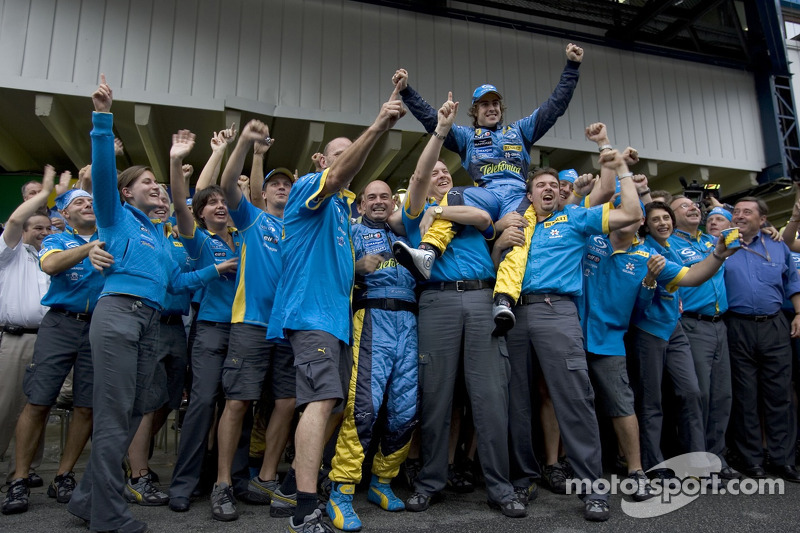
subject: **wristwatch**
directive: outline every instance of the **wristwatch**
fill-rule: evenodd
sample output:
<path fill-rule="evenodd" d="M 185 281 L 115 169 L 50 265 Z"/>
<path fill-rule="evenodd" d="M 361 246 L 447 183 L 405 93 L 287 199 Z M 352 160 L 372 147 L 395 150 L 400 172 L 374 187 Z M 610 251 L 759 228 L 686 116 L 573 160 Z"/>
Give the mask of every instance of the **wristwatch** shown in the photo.
<path fill-rule="evenodd" d="M 443 212 L 443 207 L 438 205 L 434 207 L 433 206 L 433 210 L 435 219 L 439 219 L 441 216 Z"/>

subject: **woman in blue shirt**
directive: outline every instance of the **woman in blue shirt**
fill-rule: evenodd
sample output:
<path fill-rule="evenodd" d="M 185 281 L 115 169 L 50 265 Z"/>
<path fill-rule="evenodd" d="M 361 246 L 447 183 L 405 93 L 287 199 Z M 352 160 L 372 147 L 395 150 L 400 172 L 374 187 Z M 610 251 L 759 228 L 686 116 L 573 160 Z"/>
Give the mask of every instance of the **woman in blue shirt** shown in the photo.
<path fill-rule="evenodd" d="M 146 214 L 159 203 L 159 186 L 152 172 L 146 167 L 133 167 L 116 176 L 111 90 L 101 74 L 101 85 L 92 97 L 95 108 L 91 135 L 93 197 L 99 237 L 113 258 L 103 272 L 106 279 L 90 328 L 90 338 L 95 376 L 93 395 L 94 423 L 91 456 L 84 476 L 73 494 L 68 510 L 88 522 L 92 530 L 123 530 L 134 533 L 147 531 L 147 525 L 133 518 L 123 494 L 125 482 L 120 465 L 142 417 L 145 397 L 155 369 L 159 319 L 168 288 L 198 288 L 220 275 L 237 269 L 235 261 L 184 274 L 171 257 L 163 231 L 152 222 Z"/>

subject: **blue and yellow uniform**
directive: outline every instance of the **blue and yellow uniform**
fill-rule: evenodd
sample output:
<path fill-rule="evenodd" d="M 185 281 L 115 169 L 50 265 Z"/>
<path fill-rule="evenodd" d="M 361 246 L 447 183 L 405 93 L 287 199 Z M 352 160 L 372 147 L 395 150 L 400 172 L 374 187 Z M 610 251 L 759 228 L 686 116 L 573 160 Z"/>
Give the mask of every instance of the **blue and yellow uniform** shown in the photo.
<path fill-rule="evenodd" d="M 231 322 L 255 325 L 266 328 L 269 322 L 279 278 L 282 271 L 282 265 L 280 251 L 280 241 L 283 230 L 283 220 L 254 206 L 243 195 L 240 204 L 234 209 L 230 209 L 230 215 L 237 227 L 242 238 L 240 266 L 237 273 L 235 295 L 233 301 Z"/>
<path fill-rule="evenodd" d="M 410 272 L 396 262 L 392 254 L 392 243 L 402 238 L 394 234 L 385 223 L 375 222 L 364 216 L 361 223 L 352 226 L 352 239 L 356 261 L 367 255 L 378 255 L 383 259 L 374 272 L 356 276 L 354 327 L 353 366 L 347 403 L 329 478 L 337 483 L 357 483 L 361 481 L 362 464 L 372 436 L 372 430 L 386 393 L 388 399 L 387 429 L 382 433 L 380 449 L 373 462 L 372 473 L 380 478 L 394 479 L 408 453 L 412 431 L 416 423 L 418 363 L 415 282 Z"/>
<path fill-rule="evenodd" d="M 596 234 L 588 239 L 583 264 L 584 284 L 583 297 L 577 300 L 584 336 L 586 350 L 594 354 L 614 356 L 625 356 L 625 346 L 623 338 L 629 327 L 633 307 L 646 308 L 652 300 L 655 292 L 642 286 L 642 281 L 647 273 L 647 263 L 654 250 L 637 241 L 625 250 L 614 250 L 609 237 Z M 666 287 L 673 288 L 683 277 L 688 269 L 669 260 L 656 280 Z"/>
<path fill-rule="evenodd" d="M 105 281 L 100 272 L 94 269 L 88 257 L 75 265 L 51 277 L 51 283 L 48 291 L 42 299 L 42 305 L 57 308 L 75 313 L 92 313 Z M 63 232 L 49 235 L 43 240 L 39 255 L 40 264 L 46 257 L 88 243 L 69 226 Z M 95 241 L 98 237 L 96 232 L 91 236 L 90 241 Z"/>
<path fill-rule="evenodd" d="M 523 213 L 529 224 L 524 230 L 524 245 L 512 248 L 498 267 L 496 292 L 508 295 L 516 302 L 522 294 L 557 294 L 575 297 L 580 296 L 583 286 L 582 273 L 579 267 L 586 238 L 591 235 L 608 233 L 608 218 L 610 203 L 588 209 L 571 205 L 553 213 L 544 221 L 538 222 L 533 206 L 529 206 Z"/>
<path fill-rule="evenodd" d="M 495 221 L 518 208 L 525 198 L 525 187 L 530 161 L 530 150 L 534 143 L 546 134 L 568 107 L 578 81 L 580 63 L 568 60 L 557 85 L 550 97 L 528 116 L 505 126 L 500 123 L 492 129 L 453 125 L 444 142 L 444 147 L 460 155 L 462 165 L 478 188 L 468 188 L 464 193 L 464 204 L 483 209 L 489 213 Z M 431 106 L 412 88 L 409 86 L 400 93 L 404 103 L 430 134 L 437 127 L 437 111 Z M 451 225 L 447 220 L 438 220 L 433 223 L 424 241 L 433 245 L 443 252 L 452 238 Z"/>
<path fill-rule="evenodd" d="M 162 316 L 188 315 L 190 311 L 190 306 L 192 299 L 192 291 L 188 290 L 175 290 L 169 289 L 164 306 Z M 163 226 L 166 237 L 170 245 L 170 253 L 173 259 L 179 266 L 181 272 L 191 272 L 194 268 L 194 263 L 189 257 L 186 249 L 180 239 L 175 237 L 172 233 L 172 224 L 169 222 L 163 222 Z"/>
<path fill-rule="evenodd" d="M 284 274 L 278 285 L 267 338 L 284 338 L 287 330 L 303 331 L 316 330 L 327 332 L 348 345 L 351 339 L 351 320 L 350 305 L 354 274 L 354 262 L 350 234 L 350 207 L 356 195 L 345 189 L 327 196 L 320 195 L 327 176 L 327 170 L 301 177 L 292 187 L 284 213 L 284 237 L 281 243 Z"/>
<path fill-rule="evenodd" d="M 632 323 L 640 329 L 663 340 L 668 341 L 673 333 L 680 316 L 680 301 L 677 282 L 670 284 L 658 284 L 651 305 L 644 309 L 639 309 L 634 313 Z M 681 264 L 680 256 L 668 239 L 663 247 L 649 234 L 645 239 L 645 244 L 652 249 L 654 253 L 664 256 L 667 260 Z"/>
<path fill-rule="evenodd" d="M 180 235 L 181 240 L 190 259 L 198 269 L 222 263 L 239 255 L 242 239 L 236 228 L 227 227 L 227 231 L 232 237 L 234 245 L 233 250 L 222 237 L 195 224 L 192 235 Z M 205 286 L 199 293 L 200 306 L 197 319 L 201 321 L 224 323 L 231 323 L 231 307 L 234 297 L 236 282 L 236 275 L 228 273 Z"/>
<path fill-rule="evenodd" d="M 708 316 L 720 315 L 726 312 L 728 307 L 726 290 L 724 280 L 724 263 L 710 280 L 696 287 L 681 287 L 678 292 L 682 302 L 682 309 L 684 313 L 688 312 Z M 717 239 L 711 235 L 698 231 L 694 236 L 677 228 L 669 240 L 677 258 L 685 266 L 690 266 L 703 260 L 714 251 Z"/>

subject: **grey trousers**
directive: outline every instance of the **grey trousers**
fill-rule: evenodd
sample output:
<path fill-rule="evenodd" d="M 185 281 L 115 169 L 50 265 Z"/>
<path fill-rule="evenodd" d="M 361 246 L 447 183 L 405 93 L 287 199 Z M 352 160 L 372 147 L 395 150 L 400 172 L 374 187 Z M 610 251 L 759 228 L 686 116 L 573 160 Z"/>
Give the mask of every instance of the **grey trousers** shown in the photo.
<path fill-rule="evenodd" d="M 124 296 L 107 296 L 100 299 L 96 307 L 90 329 L 90 338 L 94 368 L 93 409 L 95 423 L 93 427 L 91 454 L 87 468 L 67 506 L 70 512 L 90 522 L 92 530 L 98 531 L 119 529 L 134 519 L 123 494 L 125 487 L 124 473 L 120 465 L 139 426 L 144 410 L 147 392 L 151 384 L 157 360 L 159 313 L 134 297 Z"/>
<path fill-rule="evenodd" d="M 168 496 L 189 498 L 199 482 L 201 470 L 207 447 L 208 435 L 213 419 L 216 404 L 222 393 L 221 382 L 223 364 L 227 355 L 230 330 L 230 323 L 215 323 L 199 321 L 197 325 L 197 331 L 191 351 L 192 382 L 190 400 L 182 427 L 178 453 Z"/>
<path fill-rule="evenodd" d="M 419 371 L 421 447 L 423 466 L 415 486 L 416 491 L 430 496 L 445 488 L 448 470 L 448 445 L 454 388 L 460 359 L 463 355 L 464 376 L 471 403 L 478 442 L 478 450 L 490 501 L 500 503 L 507 502 L 515 495 L 509 477 L 508 440 L 508 388 L 510 369 L 504 341 L 491 335 L 494 326 L 492 318 L 492 290 L 485 289 L 462 292 L 429 290 L 422 293 L 419 304 Z"/>
<path fill-rule="evenodd" d="M 594 392 L 590 381 L 582 333 L 575 304 L 567 299 L 549 303 L 544 302 L 518 306 L 514 309 L 516 324 L 509 334 L 509 354 L 516 367 L 532 367 L 532 361 L 521 361 L 534 355 L 537 359 L 550 393 L 567 457 L 575 472 L 577 479 L 593 482 L 602 477 L 601 448 L 599 429 L 594 407 Z M 515 457 L 528 462 L 526 467 L 530 472 L 534 467 L 530 434 L 530 391 L 516 385 L 511 391 L 515 396 L 510 402 L 516 409 L 512 414 L 514 434 L 511 439 Z M 607 500 L 607 495 L 595 494 L 591 498 Z M 520 377 L 515 375 L 512 384 Z M 581 497 L 590 496 L 582 492 Z"/>
<path fill-rule="evenodd" d="M 680 321 L 690 345 L 701 396 L 706 451 L 718 456 L 723 466 L 727 465 L 723 455 L 725 444 L 725 435 L 730 417 L 732 404 L 730 359 L 728 347 L 727 329 L 723 321 L 713 323 L 683 316 Z"/>
<path fill-rule="evenodd" d="M 636 407 L 640 428 L 640 441 L 642 464 L 645 471 L 664 461 L 661 449 L 661 440 L 663 420 L 662 395 L 662 382 L 665 369 L 669 373 L 679 405 L 678 427 L 680 443 L 684 452 L 705 451 L 705 439 L 703 427 L 703 414 L 699 386 L 689 343 L 680 323 L 678 322 L 668 342 L 638 328 L 632 328 L 635 340 L 635 345 L 633 366 L 636 370 L 631 373 L 636 399 Z"/>
<path fill-rule="evenodd" d="M 764 411 L 764 420 L 767 449 L 775 466 L 791 465 L 795 464 L 795 442 L 796 434 L 791 385 L 792 368 L 789 324 L 783 313 L 764 322 L 756 322 L 733 317 L 727 318 L 731 365 L 733 397 L 732 424 L 733 441 L 748 465 L 759 465 L 763 464 L 762 436 L 758 405 L 760 396 Z"/>

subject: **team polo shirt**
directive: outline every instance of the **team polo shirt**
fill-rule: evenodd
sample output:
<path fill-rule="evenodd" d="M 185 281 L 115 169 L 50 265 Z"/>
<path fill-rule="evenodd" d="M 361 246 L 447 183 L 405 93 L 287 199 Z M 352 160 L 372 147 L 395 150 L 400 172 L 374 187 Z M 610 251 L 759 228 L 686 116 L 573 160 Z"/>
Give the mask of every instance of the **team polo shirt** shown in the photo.
<path fill-rule="evenodd" d="M 724 280 L 724 262 L 719 270 L 707 281 L 697 287 L 682 287 L 677 291 L 682 302 L 682 310 L 705 315 L 717 315 L 726 312 L 728 307 L 726 290 Z M 682 230 L 675 230 L 669 241 L 676 257 L 680 258 L 682 266 L 690 266 L 703 260 L 714 252 L 716 244 L 716 237 L 698 231 L 694 236 Z"/>
<path fill-rule="evenodd" d="M 542 222 L 536 222 L 536 216 L 531 205 L 526 212 L 531 235 L 527 247 L 527 260 L 521 288 L 521 294 L 544 293 L 581 296 L 583 284 L 581 262 L 587 236 L 608 233 L 609 203 L 588 209 L 572 205 L 555 212 Z"/>
<path fill-rule="evenodd" d="M 354 276 L 354 258 L 350 235 L 350 206 L 356 197 L 352 192 L 345 189 L 326 195 L 321 194 L 328 174 L 328 168 L 322 172 L 305 175 L 292 186 L 284 213 L 284 235 L 281 242 L 283 265 L 283 274 L 279 282 L 267 336 L 274 339 L 285 338 L 285 330 L 320 330 L 326 332 L 349 344 L 352 330 L 351 295 Z"/>
<path fill-rule="evenodd" d="M 791 258 L 796 270 L 798 271 L 798 274 L 800 274 L 800 253 L 792 252 L 790 251 Z M 794 312 L 794 307 L 790 298 L 786 298 L 782 306 L 783 310 Z"/>
<path fill-rule="evenodd" d="M 190 306 L 192 299 L 193 291 L 186 289 L 175 290 L 171 285 L 169 285 L 162 315 L 188 315 L 190 310 Z M 182 273 L 193 271 L 194 266 L 193 262 L 189 257 L 187 252 L 181 240 L 172 234 L 172 225 L 169 221 L 163 224 L 170 254 Z"/>
<path fill-rule="evenodd" d="M 242 240 L 238 231 L 234 228 L 227 228 L 228 232 L 233 236 L 234 249 L 230 248 L 223 238 L 195 224 L 193 234 L 189 236 L 181 234 L 180 238 L 190 259 L 198 270 L 208 266 L 219 264 L 238 256 Z M 227 273 L 210 282 L 200 290 L 196 296 L 200 303 L 197 319 L 205 321 L 220 322 L 231 322 L 231 308 L 235 292 L 236 274 Z"/>
<path fill-rule="evenodd" d="M 643 288 L 642 282 L 647 273 L 647 261 L 654 252 L 651 248 L 636 241 L 628 249 L 614 251 L 608 236 L 596 235 L 588 239 L 583 260 L 584 294 L 578 301 L 586 348 L 588 352 L 604 355 L 625 356 L 625 347 L 623 338 L 629 327 L 633 307 L 644 309 L 650 305 L 656 291 Z M 673 290 L 689 269 L 667 259 L 665 267 L 657 278 L 658 283 Z"/>
<path fill-rule="evenodd" d="M 51 277 L 49 290 L 42 299 L 42 305 L 61 309 L 76 313 L 89 313 L 93 311 L 103 287 L 105 280 L 100 272 L 93 268 L 88 256 L 75 265 Z M 68 226 L 63 232 L 49 235 L 43 240 L 39 255 L 39 263 L 51 255 L 81 246 L 88 243 L 72 228 Z M 97 240 L 98 236 L 96 231 L 91 237 L 91 241 Z"/>
<path fill-rule="evenodd" d="M 680 315 L 680 300 L 675 283 L 668 285 L 659 282 L 655 291 L 652 303 L 645 309 L 637 309 L 633 316 L 632 323 L 637 327 L 664 340 L 668 340 L 675 329 Z M 672 261 L 680 264 L 680 260 L 674 248 L 668 240 L 665 247 L 661 245 L 649 235 L 645 238 L 645 243 L 654 253 L 664 256 L 668 262 Z"/>
<path fill-rule="evenodd" d="M 278 283 L 282 270 L 282 265 L 279 245 L 283 229 L 283 220 L 254 206 L 242 195 L 239 205 L 229 212 L 242 237 L 241 257 L 237 273 L 235 294 L 232 307 L 232 323 L 243 323 L 265 327 L 268 325 Z"/>
<path fill-rule="evenodd" d="M 495 279 L 494 267 L 485 238 L 481 234 L 474 226 L 465 226 L 463 230 L 453 239 L 441 256 L 437 258 L 433 264 L 430 282 L 441 282 L 465 280 L 491 280 Z M 422 239 L 419 226 L 425 212 L 428 208 L 438 204 L 431 199 L 417 216 L 410 215 L 404 206 L 402 214 L 402 220 L 409 240 L 413 246 L 418 247 Z"/>

